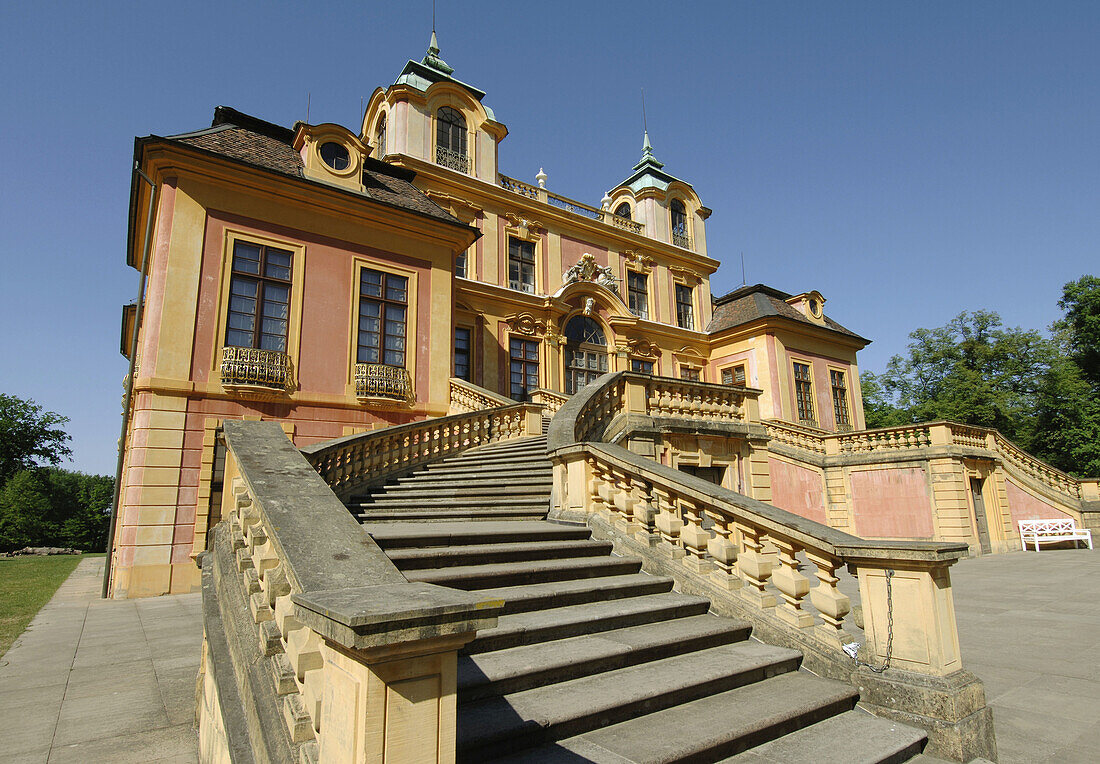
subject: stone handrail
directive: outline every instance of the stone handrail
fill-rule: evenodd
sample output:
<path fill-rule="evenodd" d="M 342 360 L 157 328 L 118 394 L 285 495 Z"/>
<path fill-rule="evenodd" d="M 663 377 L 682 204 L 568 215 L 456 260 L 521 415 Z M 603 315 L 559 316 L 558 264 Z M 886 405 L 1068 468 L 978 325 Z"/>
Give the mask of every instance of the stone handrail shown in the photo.
<path fill-rule="evenodd" d="M 529 392 L 529 398 L 531 402 L 544 406 L 544 415 L 553 415 L 568 401 L 570 396 L 566 394 L 541 388 L 537 388 Z"/>
<path fill-rule="evenodd" d="M 505 175 L 503 174 L 498 174 L 498 181 L 500 186 L 505 189 L 526 197 L 532 199 L 538 199 L 540 190 L 536 187 Z"/>
<path fill-rule="evenodd" d="M 821 434 L 781 420 L 765 420 L 763 424 L 768 435 L 772 440 L 806 451 L 817 454 L 826 454 L 825 440 Z"/>
<path fill-rule="evenodd" d="M 305 447 L 301 451 L 340 500 L 347 500 L 357 491 L 430 462 L 482 445 L 541 433 L 541 407 L 533 404 L 509 402 L 510 405 L 467 412 L 351 435 Z"/>
<path fill-rule="evenodd" d="M 313 761 L 378 761 L 374 746 L 392 748 L 440 732 L 438 740 L 453 740 L 454 708 L 453 680 L 448 694 L 446 676 L 452 676 L 458 648 L 473 638 L 477 629 L 493 627 L 501 602 L 430 584 L 410 583 L 354 519 L 276 422 L 225 422 L 226 453 L 221 522 L 215 531 L 215 546 L 204 562 L 204 622 L 211 653 L 203 678 L 205 698 L 199 720 L 201 747 L 212 757 L 232 746 L 231 734 L 250 738 L 253 747 L 279 752 L 271 759 Z M 363 704 L 368 692 L 383 701 L 393 693 L 387 685 L 415 666 L 422 669 L 426 659 L 440 665 L 438 729 L 413 728 L 410 720 L 393 720 Z M 247 731 L 227 732 L 224 718 L 246 719 Z"/>
<path fill-rule="evenodd" d="M 826 436 L 837 443 L 840 453 L 853 453 L 894 451 L 924 448 L 932 444 L 929 424 L 858 431 Z"/>
<path fill-rule="evenodd" d="M 1082 481 L 1063 472 L 1028 454 L 993 429 L 993 447 L 1011 473 L 1013 469 L 1024 475 L 1057 491 L 1078 499 L 1082 498 Z"/>
<path fill-rule="evenodd" d="M 452 377 L 450 381 L 449 414 L 455 414 L 513 405 L 517 403 L 508 397 L 461 379 Z"/>

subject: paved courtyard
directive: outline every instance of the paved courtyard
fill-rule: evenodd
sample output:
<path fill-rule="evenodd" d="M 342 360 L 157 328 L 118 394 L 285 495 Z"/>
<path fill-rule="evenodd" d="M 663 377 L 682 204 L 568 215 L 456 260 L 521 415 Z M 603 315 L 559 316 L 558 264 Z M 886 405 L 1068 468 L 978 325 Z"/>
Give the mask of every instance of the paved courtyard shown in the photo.
<path fill-rule="evenodd" d="M 0 662 L 0 758 L 7 762 L 113 762 L 197 762 L 197 736 L 194 730 L 195 685 L 200 657 L 202 627 L 199 594 L 112 602 L 99 598 L 104 558 L 84 559 Z"/>
<path fill-rule="evenodd" d="M 196 594 L 126 601 L 105 601 L 98 598 L 103 558 L 85 559 L 0 662 L 0 737 L 4 762 L 196 762 L 197 740 L 193 729 L 195 686 L 201 642 L 200 596 Z M 964 560 L 951 569 L 964 664 L 984 680 L 997 732 L 1000 760 L 1004 764 L 1027 762 L 1092 763 L 1100 759 L 1100 550 L 1049 550 Z"/>

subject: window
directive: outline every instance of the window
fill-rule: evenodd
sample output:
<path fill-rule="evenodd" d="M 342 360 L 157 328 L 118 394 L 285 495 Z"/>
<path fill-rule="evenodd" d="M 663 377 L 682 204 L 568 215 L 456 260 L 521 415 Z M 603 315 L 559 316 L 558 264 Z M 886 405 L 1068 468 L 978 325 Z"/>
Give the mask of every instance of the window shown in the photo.
<path fill-rule="evenodd" d="M 522 401 L 526 399 L 530 391 L 538 387 L 538 376 L 539 342 L 535 340 L 528 340 L 512 337 L 510 341 L 510 384 L 509 393 L 511 398 L 518 401 Z"/>
<path fill-rule="evenodd" d="M 396 367 L 405 367 L 408 296 L 408 278 L 370 269 L 364 268 L 360 271 L 359 313 L 357 353 L 357 364 L 380 364 Z"/>
<path fill-rule="evenodd" d="M 234 245 L 225 346 L 253 348 L 285 353 L 287 349 L 292 252 L 243 241 L 236 241 Z"/>
<path fill-rule="evenodd" d="M 381 159 L 387 152 L 386 138 L 387 118 L 385 113 L 382 113 L 379 118 L 376 129 L 376 137 L 375 141 L 376 153 L 376 158 Z"/>
<path fill-rule="evenodd" d="M 463 278 L 467 278 L 467 251 L 463 251 L 457 255 L 455 265 L 455 275 Z"/>
<path fill-rule="evenodd" d="M 648 318 L 648 291 L 647 278 L 645 274 L 627 271 L 628 291 L 628 304 L 630 312 L 641 318 Z"/>
<path fill-rule="evenodd" d="M 686 248 L 690 248 L 691 242 L 687 227 L 687 217 L 686 210 L 683 204 L 680 200 L 674 199 L 670 204 L 670 216 L 672 244 Z"/>
<path fill-rule="evenodd" d="M 808 364 L 794 362 L 793 367 L 794 372 L 795 394 L 798 418 L 801 423 L 813 426 L 818 426 L 814 414 L 811 368 Z"/>
<path fill-rule="evenodd" d="M 468 171 L 466 122 L 461 113 L 450 107 L 441 107 L 437 113 L 437 164 L 462 172 Z"/>
<path fill-rule="evenodd" d="M 456 327 L 455 331 L 454 346 L 454 376 L 462 380 L 470 381 L 471 332 L 469 328 L 461 327 Z"/>
<path fill-rule="evenodd" d="M 837 431 L 846 431 L 852 429 L 849 411 L 845 376 L 844 371 L 830 370 L 830 377 L 836 427 Z"/>
<path fill-rule="evenodd" d="M 698 382 L 701 381 L 700 369 L 697 367 L 682 365 L 680 367 L 680 376 L 682 380 Z"/>
<path fill-rule="evenodd" d="M 632 216 L 631 208 L 629 202 L 622 202 L 615 210 L 615 216 L 629 220 Z"/>
<path fill-rule="evenodd" d="M 687 329 L 694 329 L 692 297 L 692 289 L 686 285 L 678 284 L 675 287 L 677 318 L 677 322 L 679 327 Z"/>
<path fill-rule="evenodd" d="M 744 365 L 739 365 L 728 368 L 722 370 L 722 384 L 727 385 L 735 385 L 742 386 L 746 384 L 746 370 Z"/>
<path fill-rule="evenodd" d="M 509 237 L 508 263 L 509 283 L 509 288 L 533 294 L 535 291 L 535 264 L 534 243 L 515 238 Z"/>
<path fill-rule="evenodd" d="M 350 164 L 350 155 L 347 148 L 341 144 L 329 141 L 323 144 L 320 148 L 320 155 L 324 162 L 335 171 L 342 171 L 347 169 Z"/>
<path fill-rule="evenodd" d="M 566 342 L 565 348 L 566 358 L 566 393 L 572 394 L 608 371 L 607 344 L 605 336 L 599 324 L 590 317 L 579 315 L 573 317 L 567 324 L 564 331 Z"/>
<path fill-rule="evenodd" d="M 636 372 L 650 374 L 654 374 L 654 362 L 635 358 L 631 359 L 631 371 Z"/>

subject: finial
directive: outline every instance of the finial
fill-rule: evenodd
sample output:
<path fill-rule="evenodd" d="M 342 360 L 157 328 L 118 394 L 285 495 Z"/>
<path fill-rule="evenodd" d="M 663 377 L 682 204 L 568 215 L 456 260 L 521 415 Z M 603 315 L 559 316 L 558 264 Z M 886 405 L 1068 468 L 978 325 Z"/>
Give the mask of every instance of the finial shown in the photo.
<path fill-rule="evenodd" d="M 546 189 L 546 183 L 548 176 L 545 172 L 543 168 L 540 167 L 539 173 L 536 176 L 536 180 L 540 189 Z"/>
<path fill-rule="evenodd" d="M 422 63 L 446 75 L 453 73 L 454 69 L 447 64 L 439 55 L 440 51 L 435 30 L 433 28 L 427 53 L 422 61 Z"/>
<path fill-rule="evenodd" d="M 611 196 L 609 191 L 604 193 L 605 194 L 601 200 L 601 210 L 606 211 L 610 211 L 610 206 L 613 200 Z"/>

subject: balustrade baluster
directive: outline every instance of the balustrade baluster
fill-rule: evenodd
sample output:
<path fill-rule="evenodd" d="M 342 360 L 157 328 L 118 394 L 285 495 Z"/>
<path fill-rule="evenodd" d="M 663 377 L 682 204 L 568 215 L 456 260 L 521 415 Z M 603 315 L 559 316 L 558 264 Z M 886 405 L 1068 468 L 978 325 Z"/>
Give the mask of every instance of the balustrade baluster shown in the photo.
<path fill-rule="evenodd" d="M 772 569 L 772 562 L 763 552 L 761 538 L 764 534 L 757 528 L 744 522 L 736 521 L 735 526 L 741 537 L 741 547 L 738 552 L 737 567 L 744 584 L 740 591 L 744 598 L 762 609 L 774 607 L 776 603 L 775 597 L 766 588 Z"/>
<path fill-rule="evenodd" d="M 779 591 L 783 601 L 777 611 L 779 617 L 797 628 L 808 628 L 813 626 L 814 622 L 812 615 L 802 609 L 804 599 L 810 591 L 810 583 L 808 578 L 800 572 L 800 564 L 796 556 L 801 550 L 800 546 L 781 538 L 771 537 L 772 542 L 779 551 L 779 568 L 773 572 L 771 580 Z"/>
<path fill-rule="evenodd" d="M 710 540 L 710 533 L 702 527 L 703 514 L 701 505 L 691 499 L 681 498 L 680 502 L 684 518 L 684 526 L 681 532 L 681 540 L 689 555 L 683 560 L 687 566 L 699 573 L 709 572 L 715 568 L 714 563 L 706 560 L 707 547 Z"/>
<path fill-rule="evenodd" d="M 654 523 L 656 512 L 650 493 L 648 483 L 633 475 L 630 480 L 631 491 L 634 499 L 633 516 L 636 537 L 650 544 L 655 543 L 659 538 L 655 533 L 655 527 Z"/>
<path fill-rule="evenodd" d="M 679 546 L 679 539 L 683 524 L 678 512 L 675 495 L 662 486 L 654 485 L 652 491 L 657 503 L 658 513 L 655 523 L 662 542 L 670 546 L 673 556 L 681 556 L 687 553 Z"/>
<path fill-rule="evenodd" d="M 707 549 L 709 554 L 714 560 L 718 568 L 711 576 L 714 581 L 720 585 L 731 590 L 739 589 L 742 583 L 736 573 L 736 562 L 738 554 L 738 548 L 731 538 L 733 531 L 733 522 L 721 512 L 714 510 L 706 509 L 706 516 L 710 518 L 715 535 L 708 541 Z"/>
<path fill-rule="evenodd" d="M 612 481 L 613 490 L 611 500 L 614 511 L 612 522 L 620 531 L 629 533 L 631 529 L 635 499 L 631 492 L 630 478 L 621 470 L 612 469 L 609 473 Z"/>
<path fill-rule="evenodd" d="M 589 502 L 588 512 L 595 515 L 604 516 L 609 512 L 607 497 L 609 493 L 606 484 L 607 478 L 602 466 L 594 456 L 587 459 L 590 470 L 588 490 Z"/>
<path fill-rule="evenodd" d="M 851 642 L 853 638 L 844 629 L 844 619 L 851 609 L 850 598 L 838 590 L 836 571 L 842 564 L 840 560 L 822 552 L 807 549 L 806 554 L 811 563 L 814 564 L 819 585 L 811 590 L 810 597 L 811 602 L 821 615 L 822 623 L 817 624 L 816 631 L 819 636 L 832 644 L 841 645 Z"/>

